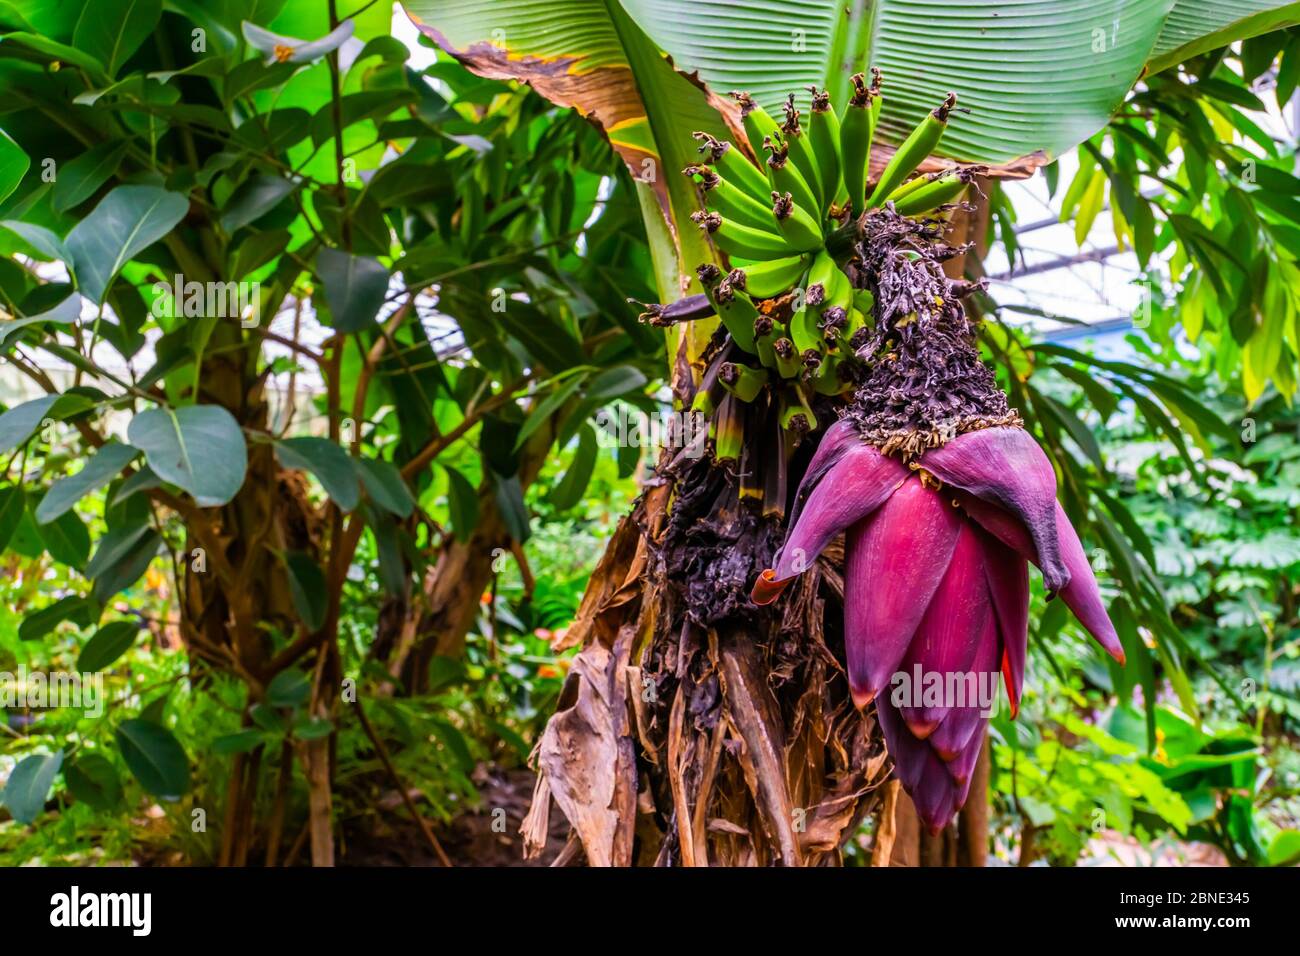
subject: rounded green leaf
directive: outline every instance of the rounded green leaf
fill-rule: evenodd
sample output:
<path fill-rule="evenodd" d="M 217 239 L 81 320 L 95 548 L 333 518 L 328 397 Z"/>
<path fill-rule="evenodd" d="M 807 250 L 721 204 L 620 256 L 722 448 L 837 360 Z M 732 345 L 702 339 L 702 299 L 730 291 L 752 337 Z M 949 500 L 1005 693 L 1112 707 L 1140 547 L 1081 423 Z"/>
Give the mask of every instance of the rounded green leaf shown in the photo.
<path fill-rule="evenodd" d="M 194 405 L 176 409 L 162 408 L 148 410 L 136 416 L 128 427 L 128 441 L 145 452 L 150 468 L 164 481 L 177 485 L 192 495 L 201 508 L 222 505 L 230 501 L 242 486 L 247 466 L 246 444 L 238 423 L 226 409 L 215 405 Z"/>
<path fill-rule="evenodd" d="M 83 673 L 97 672 L 105 669 L 119 659 L 133 645 L 140 629 L 135 621 L 118 620 L 106 624 L 95 633 L 83 648 L 78 656 L 77 669 Z"/>
<path fill-rule="evenodd" d="M 86 753 L 64 767 L 64 776 L 68 789 L 76 799 L 98 810 L 113 810 L 120 804 L 123 793 L 118 770 L 108 758 L 98 753 Z"/>
<path fill-rule="evenodd" d="M 54 779 L 62 764 L 63 754 L 59 752 L 53 755 L 36 754 L 25 757 L 12 769 L 0 799 L 9 810 L 12 816 L 21 823 L 30 823 L 42 812 Z"/>
<path fill-rule="evenodd" d="M 186 754 L 171 732 L 159 724 L 138 718 L 126 720 L 118 726 L 114 734 L 128 768 L 146 791 L 157 796 L 177 797 L 186 792 L 189 786 L 189 769 Z"/>

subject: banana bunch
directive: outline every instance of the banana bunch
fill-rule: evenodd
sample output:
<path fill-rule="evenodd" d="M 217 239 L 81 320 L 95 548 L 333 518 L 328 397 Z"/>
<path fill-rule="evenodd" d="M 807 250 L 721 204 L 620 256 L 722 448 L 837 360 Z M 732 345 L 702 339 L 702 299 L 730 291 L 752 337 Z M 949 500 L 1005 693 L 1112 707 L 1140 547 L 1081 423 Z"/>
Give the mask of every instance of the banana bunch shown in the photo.
<path fill-rule="evenodd" d="M 837 114 L 827 93 L 812 86 L 811 111 L 805 123 L 791 93 L 780 123 L 746 93 L 735 92 L 748 142 L 762 147 L 767 157 L 760 167 L 733 144 L 696 132 L 701 159 L 683 171 L 698 187 L 702 208 L 691 217 L 734 266 L 727 274 L 710 264 L 699 268 L 705 296 L 740 351 L 740 370 L 711 380 L 712 389 L 749 403 L 764 387 L 796 382 L 805 398 L 786 409 L 791 419 L 803 412 L 810 394 L 837 395 L 852 387 L 855 348 L 866 336 L 874 303 L 870 291 L 855 289 L 828 246 L 828 240 L 849 221 L 889 202 L 903 216 L 925 216 L 959 200 L 974 176 L 970 168 L 956 168 L 921 176 L 915 172 L 939 144 L 957 98 L 951 93 L 901 144 L 874 184 L 869 182 L 871 150 L 882 108 L 881 73 L 873 68 L 870 86 L 861 72 L 852 78 L 852 94 L 843 116 Z"/>

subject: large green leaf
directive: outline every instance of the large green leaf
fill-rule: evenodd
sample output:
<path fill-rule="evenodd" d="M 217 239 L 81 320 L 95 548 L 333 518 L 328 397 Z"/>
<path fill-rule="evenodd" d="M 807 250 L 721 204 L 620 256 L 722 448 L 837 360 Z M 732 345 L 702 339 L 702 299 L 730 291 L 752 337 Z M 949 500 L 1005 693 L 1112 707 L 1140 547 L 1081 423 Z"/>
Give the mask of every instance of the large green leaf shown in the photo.
<path fill-rule="evenodd" d="M 73 45 L 102 63 L 110 76 L 115 76 L 119 69 L 152 32 L 160 17 L 162 8 L 161 0 L 97 0 L 85 5 L 73 35 Z"/>
<path fill-rule="evenodd" d="M 767 108 L 775 109 L 791 91 L 806 99 L 805 87 L 813 84 L 829 88 L 837 105 L 846 102 L 849 74 L 874 65 L 885 75 L 884 140 L 897 143 L 951 89 L 970 113 L 956 116 L 940 148 L 943 155 L 962 160 L 1005 165 L 1025 156 L 1024 172 L 1068 150 L 1103 127 L 1143 69 L 1174 0 L 892 0 L 847 5 L 841 0 L 713 0 L 623 0 L 623 6 L 684 72 L 695 72 L 717 93 L 746 88 Z"/>
<path fill-rule="evenodd" d="M 1293 0 L 1178 0 L 1170 14 L 1157 41 L 1149 69 L 1152 73 L 1161 71 L 1202 53 L 1231 43 L 1300 23 L 1300 3 Z"/>
<path fill-rule="evenodd" d="M 247 465 L 247 452 L 243 435 L 235 419 L 223 408 L 213 405 L 197 405 L 175 409 L 161 408 L 145 411 L 134 418 L 128 427 L 128 441 L 145 452 L 150 467 L 163 480 L 179 486 L 192 495 L 201 507 L 221 505 L 232 499 L 242 485 Z"/>
<path fill-rule="evenodd" d="M 524 80 L 556 104 L 574 107 L 604 130 L 636 180 L 653 191 L 678 243 L 678 271 L 689 273 L 696 265 L 713 257 L 710 248 L 686 217 L 697 208 L 693 188 L 678 171 L 698 158 L 690 133 L 701 129 L 723 138 L 733 138 L 701 88 L 674 69 L 641 29 L 615 0 L 490 0 L 413 0 L 404 7 L 422 31 L 476 73 L 485 77 Z M 682 289 L 675 280 L 660 290 L 666 299 L 680 296 Z"/>
<path fill-rule="evenodd" d="M 83 296 L 98 304 L 103 302 L 112 279 L 132 257 L 167 234 L 178 224 L 189 208 L 189 202 L 185 196 L 155 186 L 125 185 L 114 189 L 68 234 L 65 244 L 75 263 L 78 282 Z"/>

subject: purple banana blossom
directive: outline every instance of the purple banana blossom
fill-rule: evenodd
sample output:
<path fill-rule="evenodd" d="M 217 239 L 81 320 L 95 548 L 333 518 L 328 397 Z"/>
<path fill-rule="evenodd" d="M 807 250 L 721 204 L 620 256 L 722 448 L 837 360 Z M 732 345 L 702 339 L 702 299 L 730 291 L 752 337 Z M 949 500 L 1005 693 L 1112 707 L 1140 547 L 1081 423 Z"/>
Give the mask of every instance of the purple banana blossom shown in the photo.
<path fill-rule="evenodd" d="M 798 491 L 790 532 L 771 569 L 762 572 L 751 593 L 755 603 L 770 604 L 796 575 L 807 569 L 835 536 L 846 531 L 845 636 L 849 687 L 858 708 L 873 701 L 899 777 L 926 824 L 937 832 L 965 802 L 984 736 L 988 701 L 941 695 L 896 701 L 890 691 L 900 675 L 940 675 L 949 688 L 954 675 L 968 681 L 967 686 L 994 687 L 1000 671 L 1015 717 L 1023 685 L 1028 625 L 1028 562 L 1040 567 L 1046 587 L 1062 599 L 1104 649 L 1122 663 L 1125 656 L 1078 537 L 1057 501 L 1055 474 L 1044 453 L 1022 427 L 1004 426 L 967 431 L 941 446 L 923 451 L 909 465 L 863 441 L 854 422 L 845 418 L 827 432 Z"/>

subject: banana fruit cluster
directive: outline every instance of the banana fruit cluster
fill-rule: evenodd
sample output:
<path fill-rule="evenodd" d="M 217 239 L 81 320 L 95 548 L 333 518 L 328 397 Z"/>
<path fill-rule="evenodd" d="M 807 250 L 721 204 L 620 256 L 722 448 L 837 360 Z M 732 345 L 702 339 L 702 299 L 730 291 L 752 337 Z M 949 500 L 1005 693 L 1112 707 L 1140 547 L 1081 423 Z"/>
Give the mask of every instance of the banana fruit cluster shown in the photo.
<path fill-rule="evenodd" d="M 873 68 L 870 85 L 861 72 L 852 78 L 852 95 L 842 117 L 835 112 L 828 94 L 812 86 L 811 110 L 805 125 L 791 93 L 780 124 L 747 93 L 735 92 L 748 142 L 767 154 L 761 168 L 739 148 L 705 133 L 696 133 L 701 160 L 682 171 L 696 183 L 702 208 L 691 217 L 729 261 L 729 272 L 709 262 L 696 270 L 708 301 L 731 339 L 708 368 L 694 407 L 707 415 L 769 395 L 778 408 L 782 428 L 801 434 L 818 426 L 810 407 L 815 395 L 835 396 L 853 389 L 857 360 L 854 353 L 867 336 L 875 299 L 869 290 L 855 288 L 827 242 L 852 221 L 888 203 L 905 216 L 941 215 L 960 200 L 974 176 L 974 167 L 956 167 L 929 175 L 916 172 L 939 144 L 957 97 L 950 93 L 901 144 L 874 183 L 870 182 L 870 156 L 882 108 L 881 73 Z M 740 448 L 740 439 L 719 427 L 716 457 L 725 461 Z"/>

